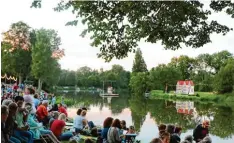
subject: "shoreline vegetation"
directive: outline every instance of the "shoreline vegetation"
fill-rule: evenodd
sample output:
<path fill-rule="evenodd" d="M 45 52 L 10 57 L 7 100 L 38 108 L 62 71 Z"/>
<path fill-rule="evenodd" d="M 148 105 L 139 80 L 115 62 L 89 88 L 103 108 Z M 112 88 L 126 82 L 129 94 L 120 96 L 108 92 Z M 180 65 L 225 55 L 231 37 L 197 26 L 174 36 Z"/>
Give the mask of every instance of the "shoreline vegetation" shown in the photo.
<path fill-rule="evenodd" d="M 234 93 L 224 94 L 215 94 L 211 92 L 195 92 L 195 94 L 193 95 L 176 95 L 176 94 L 172 92 L 168 93 L 164 93 L 163 91 L 157 90 L 153 90 L 151 91 L 151 95 L 150 97 L 154 99 L 165 99 L 182 100 L 200 101 L 211 102 L 217 102 L 215 103 L 224 102 L 234 102 L 234 96 L 231 94 L 234 94 Z"/>

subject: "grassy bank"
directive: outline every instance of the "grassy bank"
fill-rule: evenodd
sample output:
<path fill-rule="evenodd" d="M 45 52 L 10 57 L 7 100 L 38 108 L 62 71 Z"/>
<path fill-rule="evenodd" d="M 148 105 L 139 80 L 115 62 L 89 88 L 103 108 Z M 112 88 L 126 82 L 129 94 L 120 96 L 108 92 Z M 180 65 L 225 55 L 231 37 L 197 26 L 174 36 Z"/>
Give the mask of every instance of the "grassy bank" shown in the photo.
<path fill-rule="evenodd" d="M 166 99 L 172 99 L 187 100 L 198 101 L 202 101 L 219 102 L 234 102 L 234 95 L 230 93 L 231 94 L 224 94 L 220 95 L 208 92 L 196 92 L 195 95 L 175 95 L 175 94 L 171 92 L 172 93 L 163 93 L 163 91 L 158 90 L 154 90 L 152 91 L 151 92 L 151 98 Z M 195 96 L 196 95 L 198 96 Z"/>

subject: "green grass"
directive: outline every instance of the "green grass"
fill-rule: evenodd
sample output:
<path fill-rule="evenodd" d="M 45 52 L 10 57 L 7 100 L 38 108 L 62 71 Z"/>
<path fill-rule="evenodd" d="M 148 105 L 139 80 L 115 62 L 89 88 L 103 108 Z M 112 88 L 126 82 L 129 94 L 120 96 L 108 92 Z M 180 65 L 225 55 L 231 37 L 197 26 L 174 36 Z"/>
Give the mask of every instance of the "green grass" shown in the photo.
<path fill-rule="evenodd" d="M 230 93 L 231 94 L 216 94 L 209 92 L 196 92 L 195 95 L 176 95 L 173 93 L 172 92 L 168 93 L 163 93 L 163 91 L 158 90 L 154 90 L 152 91 L 151 92 L 151 98 L 169 99 L 175 99 L 184 100 L 201 101 L 219 102 L 234 102 L 234 95 Z M 194 96 L 197 95 L 199 96 Z"/>

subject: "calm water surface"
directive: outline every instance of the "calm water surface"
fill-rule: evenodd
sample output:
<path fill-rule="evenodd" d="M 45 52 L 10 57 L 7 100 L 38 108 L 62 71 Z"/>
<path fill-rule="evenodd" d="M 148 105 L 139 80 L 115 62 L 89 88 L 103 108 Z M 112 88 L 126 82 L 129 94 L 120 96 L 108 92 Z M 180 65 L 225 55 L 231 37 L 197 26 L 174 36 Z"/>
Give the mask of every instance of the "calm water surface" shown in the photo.
<path fill-rule="evenodd" d="M 143 143 L 149 143 L 153 138 L 158 137 L 158 131 L 157 126 L 161 123 L 178 125 L 183 127 L 183 132 L 181 136 L 182 141 L 186 135 L 192 135 L 193 129 L 202 119 L 207 119 L 211 120 L 210 135 L 212 137 L 213 143 L 234 143 L 234 108 L 233 103 L 230 103 L 219 106 L 211 104 L 205 104 L 187 101 L 170 101 L 150 99 L 146 99 L 140 96 L 133 96 L 131 97 L 127 95 L 114 98 L 102 98 L 97 95 L 75 95 L 77 96 L 67 97 L 72 99 L 74 105 L 68 108 L 68 113 L 70 117 L 75 117 L 77 109 L 82 106 L 88 107 L 87 119 L 93 121 L 97 125 L 102 125 L 106 117 L 110 117 L 117 118 L 121 120 L 125 120 L 127 122 L 127 126 L 134 125 L 136 129 L 139 133 L 138 139 Z"/>

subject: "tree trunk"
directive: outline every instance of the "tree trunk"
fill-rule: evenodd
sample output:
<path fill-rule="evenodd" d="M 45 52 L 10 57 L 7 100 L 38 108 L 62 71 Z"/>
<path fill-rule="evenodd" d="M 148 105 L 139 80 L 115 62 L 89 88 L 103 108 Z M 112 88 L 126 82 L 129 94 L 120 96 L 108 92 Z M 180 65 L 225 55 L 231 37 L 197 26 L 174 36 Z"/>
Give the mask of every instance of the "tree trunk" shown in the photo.
<path fill-rule="evenodd" d="M 22 78 L 23 78 L 20 74 L 19 77 L 19 84 L 23 83 L 22 82 Z"/>
<path fill-rule="evenodd" d="M 38 79 L 38 92 L 40 92 L 42 87 L 42 83 L 44 83 L 40 80 L 42 79 Z"/>
<path fill-rule="evenodd" d="M 166 83 L 165 89 L 165 93 L 167 93 L 168 89 L 168 84 Z"/>

